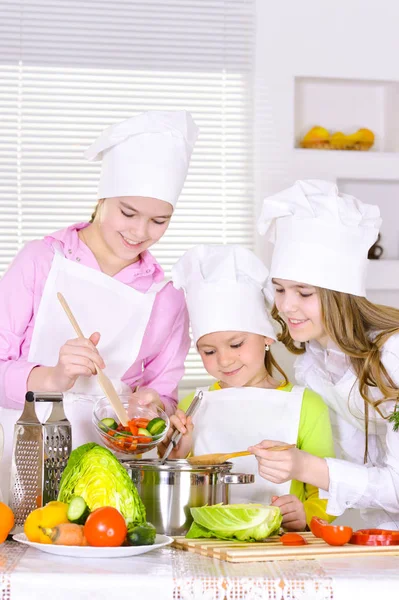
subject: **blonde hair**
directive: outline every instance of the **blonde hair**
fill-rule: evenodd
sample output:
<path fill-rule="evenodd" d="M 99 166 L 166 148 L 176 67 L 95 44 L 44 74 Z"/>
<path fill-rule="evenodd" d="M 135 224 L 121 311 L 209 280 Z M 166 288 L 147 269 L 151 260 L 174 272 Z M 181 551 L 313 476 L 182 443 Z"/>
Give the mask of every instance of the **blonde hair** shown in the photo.
<path fill-rule="evenodd" d="M 93 223 L 99 211 L 101 205 L 103 201 L 103 199 L 99 199 L 96 205 L 89 221 L 89 223 Z"/>
<path fill-rule="evenodd" d="M 349 358 L 354 371 L 357 376 L 359 391 L 365 402 L 365 415 L 366 441 L 365 460 L 367 456 L 368 407 L 372 406 L 383 418 L 387 418 L 381 411 L 379 407 L 383 402 L 392 401 L 399 402 L 399 390 L 395 385 L 381 361 L 381 349 L 389 338 L 394 334 L 399 332 L 399 310 L 391 307 L 375 304 L 362 297 L 321 288 L 316 288 L 320 299 L 322 321 L 326 332 L 329 337 Z M 306 351 L 304 342 L 297 346 L 289 333 L 287 326 L 274 305 L 271 313 L 273 318 L 280 324 L 282 331 L 277 337 L 293 353 L 300 354 Z M 374 401 L 370 394 L 370 388 L 378 388 L 384 398 Z"/>

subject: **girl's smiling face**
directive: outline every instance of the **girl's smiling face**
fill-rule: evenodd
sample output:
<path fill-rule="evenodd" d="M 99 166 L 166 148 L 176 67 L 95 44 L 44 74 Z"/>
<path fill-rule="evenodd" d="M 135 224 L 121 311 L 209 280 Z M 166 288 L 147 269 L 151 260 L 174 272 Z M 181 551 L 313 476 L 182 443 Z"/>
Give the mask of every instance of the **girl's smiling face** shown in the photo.
<path fill-rule="evenodd" d="M 102 237 L 106 245 L 116 257 L 124 261 L 131 262 L 138 258 L 140 254 L 151 246 L 161 238 L 168 227 L 173 211 L 172 206 L 167 202 L 154 198 L 134 196 L 130 197 L 122 197 L 108 198 L 102 201 L 99 213 L 98 219 Z"/>
<path fill-rule="evenodd" d="M 318 341 L 323 347 L 327 347 L 328 337 L 322 321 L 320 298 L 316 287 L 310 285 L 289 280 L 278 279 L 274 278 L 273 282 L 275 289 L 275 304 L 279 313 L 287 324 L 291 336 L 294 341 L 301 342 L 306 342 L 312 340 Z"/>
<path fill-rule="evenodd" d="M 258 334 L 241 332 L 228 331 L 226 332 L 216 332 L 204 335 L 197 341 L 197 347 L 202 359 L 205 368 L 210 375 L 224 384 L 224 387 L 231 387 L 256 386 L 262 383 L 268 375 L 264 364 L 265 350 L 265 345 L 273 343 L 272 339 Z"/>

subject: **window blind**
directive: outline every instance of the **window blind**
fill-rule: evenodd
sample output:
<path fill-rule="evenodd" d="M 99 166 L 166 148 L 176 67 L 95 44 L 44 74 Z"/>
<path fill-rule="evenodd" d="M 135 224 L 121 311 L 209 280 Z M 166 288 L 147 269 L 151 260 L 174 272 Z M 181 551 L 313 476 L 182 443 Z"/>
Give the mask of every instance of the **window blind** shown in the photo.
<path fill-rule="evenodd" d="M 94 208 L 100 166 L 83 160 L 83 151 L 106 126 L 149 109 L 188 109 L 200 127 L 200 136 L 193 155 L 190 172 L 167 234 L 152 250 L 168 276 L 172 265 L 187 248 L 199 243 L 236 243 L 253 248 L 253 221 L 251 133 L 252 113 L 251 81 L 252 73 L 252 44 L 254 36 L 254 0 L 91 0 L 1 0 L 0 9 L 0 272 L 4 270 L 24 243 L 75 222 L 88 220 Z M 184 384 L 189 387 L 207 380 L 199 357 L 192 349 L 187 360 Z"/>

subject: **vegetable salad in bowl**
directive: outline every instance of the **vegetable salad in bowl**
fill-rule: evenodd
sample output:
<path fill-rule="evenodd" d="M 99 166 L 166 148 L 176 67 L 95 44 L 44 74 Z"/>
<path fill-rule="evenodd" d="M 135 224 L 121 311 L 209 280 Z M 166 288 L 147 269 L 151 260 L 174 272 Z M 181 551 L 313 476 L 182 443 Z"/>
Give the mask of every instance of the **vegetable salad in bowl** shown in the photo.
<path fill-rule="evenodd" d="M 156 447 L 165 437 L 169 427 L 169 419 L 166 413 L 160 408 L 150 408 L 143 406 L 137 406 L 134 410 L 134 417 L 131 418 L 126 426 L 121 424 L 107 398 L 103 397 L 96 401 L 93 411 L 93 424 L 98 437 L 100 441 L 117 455 L 131 455 L 142 454 Z M 128 410 L 128 401 L 121 398 L 123 406 Z"/>

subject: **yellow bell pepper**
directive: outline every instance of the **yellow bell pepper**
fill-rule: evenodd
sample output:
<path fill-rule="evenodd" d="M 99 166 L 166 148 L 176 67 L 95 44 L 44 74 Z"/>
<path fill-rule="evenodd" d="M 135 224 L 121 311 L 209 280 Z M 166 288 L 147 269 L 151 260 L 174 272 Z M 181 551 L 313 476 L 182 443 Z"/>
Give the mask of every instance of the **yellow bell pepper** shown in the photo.
<path fill-rule="evenodd" d="M 63 523 L 69 523 L 67 516 L 68 504 L 57 501 L 53 501 L 48 503 L 45 507 L 36 509 L 29 514 L 24 523 L 24 532 L 29 541 L 47 544 L 52 543 L 50 537 L 44 534 L 41 528 L 51 528 Z"/>

